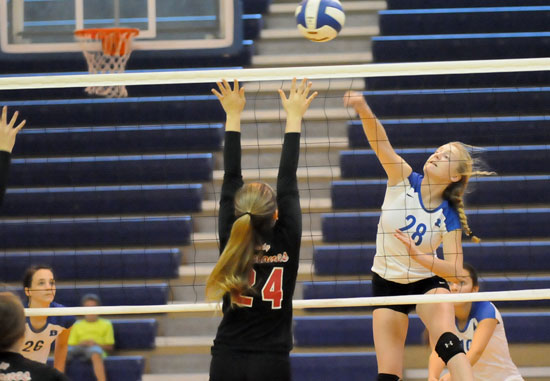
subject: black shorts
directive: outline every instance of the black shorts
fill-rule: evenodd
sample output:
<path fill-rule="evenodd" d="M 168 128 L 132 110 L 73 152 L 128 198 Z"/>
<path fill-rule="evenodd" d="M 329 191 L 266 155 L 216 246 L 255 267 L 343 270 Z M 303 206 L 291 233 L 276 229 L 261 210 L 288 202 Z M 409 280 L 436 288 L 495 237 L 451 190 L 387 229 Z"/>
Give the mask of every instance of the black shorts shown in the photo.
<path fill-rule="evenodd" d="M 450 291 L 447 281 L 441 277 L 437 276 L 420 280 L 415 282 L 404 284 L 393 282 L 385 279 L 373 272 L 372 287 L 374 296 L 388 296 L 411 295 L 419 295 L 424 294 L 431 290 L 438 288 L 444 288 Z M 408 315 L 417 305 L 411 304 L 409 305 L 394 305 L 374 306 L 374 309 L 381 308 L 388 308 Z"/>
<path fill-rule="evenodd" d="M 285 353 L 265 353 L 245 352 L 217 351 L 212 353 L 212 358 L 210 366 L 210 381 L 291 381 L 291 372 L 289 355 Z"/>

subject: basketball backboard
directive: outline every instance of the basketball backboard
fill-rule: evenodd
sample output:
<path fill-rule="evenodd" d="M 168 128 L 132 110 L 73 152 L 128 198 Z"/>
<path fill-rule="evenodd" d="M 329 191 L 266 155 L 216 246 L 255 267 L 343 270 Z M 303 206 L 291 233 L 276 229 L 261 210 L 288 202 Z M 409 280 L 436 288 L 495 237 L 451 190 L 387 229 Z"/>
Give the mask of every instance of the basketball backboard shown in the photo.
<path fill-rule="evenodd" d="M 236 3 L 232 0 L 52 0 L 0 0 L 0 49 L 5 53 L 74 52 L 82 50 L 73 35 L 74 30 L 87 28 L 127 27 L 140 29 L 140 33 L 134 44 L 134 50 L 172 50 L 215 49 L 231 47 L 235 41 L 235 27 L 234 19 Z"/>

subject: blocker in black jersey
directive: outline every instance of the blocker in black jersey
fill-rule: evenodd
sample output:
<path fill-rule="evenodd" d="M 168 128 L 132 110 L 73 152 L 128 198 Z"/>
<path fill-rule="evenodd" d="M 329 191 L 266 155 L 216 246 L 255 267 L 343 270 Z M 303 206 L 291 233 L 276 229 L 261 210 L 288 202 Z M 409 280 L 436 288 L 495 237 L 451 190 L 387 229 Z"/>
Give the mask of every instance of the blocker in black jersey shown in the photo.
<path fill-rule="evenodd" d="M 302 219 L 296 174 L 298 165 L 302 117 L 317 93 L 308 96 L 312 84 L 304 80 L 298 85 L 293 79 L 288 99 L 280 89 L 281 101 L 287 113 L 287 120 L 276 188 L 276 208 L 273 227 L 256 232 L 256 246 L 253 264 L 249 272 L 249 290 L 230 297 L 228 292 L 223 299 L 223 318 L 219 326 L 212 349 L 212 359 L 210 374 L 210 381 L 245 381 L 262 380 L 285 381 L 291 379 L 289 353 L 292 348 L 292 302 L 298 269 L 302 229 Z M 222 254 L 230 239 L 233 225 L 243 214 L 236 216 L 235 196 L 244 184 L 241 172 L 240 114 L 245 104 L 244 93 L 236 80 L 233 89 L 225 80 L 217 85 L 221 92 L 213 91 L 219 99 L 227 114 L 224 153 L 224 177 L 220 201 L 219 222 L 220 250 Z M 250 225 L 254 222 L 255 215 L 245 210 L 244 214 L 250 214 Z"/>
<path fill-rule="evenodd" d="M 300 133 L 287 133 L 285 135 L 277 183 L 277 201 L 279 212 L 278 220 L 262 246 L 263 253 L 259 254 L 257 263 L 253 265 L 250 281 L 256 293 L 252 295 L 242 295 L 238 307 L 232 307 L 228 296 L 224 297 L 223 311 L 224 315 L 214 341 L 213 352 L 227 348 L 245 351 L 263 351 L 287 353 L 292 349 L 291 327 L 292 323 L 292 300 L 297 274 L 302 229 L 301 222 L 301 213 L 296 175 L 299 153 Z M 234 205 L 234 195 L 243 184 L 240 162 L 241 155 L 240 132 L 226 132 L 224 153 L 225 173 L 220 203 L 219 222 L 219 235 L 222 252 L 227 242 L 235 216 Z"/>
<path fill-rule="evenodd" d="M 0 380 L 13 381 L 68 381 L 67 377 L 55 369 L 41 363 L 27 359 L 18 353 L 10 352 L 0 352 Z"/>

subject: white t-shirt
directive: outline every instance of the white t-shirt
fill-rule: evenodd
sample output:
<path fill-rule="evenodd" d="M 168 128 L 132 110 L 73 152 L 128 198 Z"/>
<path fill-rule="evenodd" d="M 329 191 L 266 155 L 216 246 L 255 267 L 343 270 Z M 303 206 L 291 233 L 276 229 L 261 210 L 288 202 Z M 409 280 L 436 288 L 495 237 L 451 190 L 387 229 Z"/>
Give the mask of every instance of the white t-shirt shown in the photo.
<path fill-rule="evenodd" d="M 424 207 L 420 192 L 423 175 L 413 172 L 410 176 L 402 182 L 394 186 L 387 187 L 377 231 L 376 250 L 372 271 L 389 281 L 405 284 L 432 277 L 434 274 L 409 256 L 405 245 L 394 236 L 394 232 L 398 229 L 409 233 L 421 251 L 425 253 L 435 253 L 442 241 L 444 234 L 461 228 L 459 218 L 457 213 L 446 200 L 436 209 L 428 210 Z"/>
<path fill-rule="evenodd" d="M 498 323 L 493 334 L 480 358 L 473 367 L 474 379 L 478 381 L 523 381 L 523 379 L 511 358 L 506 337 L 503 321 L 501 315 L 495 306 L 490 302 L 486 301 L 472 302 L 472 307 L 466 325 L 462 331 L 458 328 L 458 336 L 462 341 L 466 353 L 470 348 L 476 328 L 481 321 L 485 319 L 496 319 Z"/>
<path fill-rule="evenodd" d="M 27 358 L 42 363 L 46 363 L 51 349 L 51 345 L 62 331 L 71 327 L 75 321 L 75 316 L 49 316 L 44 327 L 39 330 L 36 330 L 31 326 L 29 317 L 26 318 L 26 325 L 24 343 L 20 353 Z M 63 305 L 53 302 L 52 302 L 49 307 L 51 308 L 65 307 Z"/>

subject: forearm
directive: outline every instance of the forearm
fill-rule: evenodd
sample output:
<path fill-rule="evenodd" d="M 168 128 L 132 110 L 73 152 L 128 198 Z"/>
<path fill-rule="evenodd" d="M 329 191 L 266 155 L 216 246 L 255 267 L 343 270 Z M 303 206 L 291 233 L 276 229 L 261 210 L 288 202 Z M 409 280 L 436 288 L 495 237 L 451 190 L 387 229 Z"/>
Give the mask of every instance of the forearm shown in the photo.
<path fill-rule="evenodd" d="M 300 134 L 293 132 L 287 132 L 284 138 L 283 147 L 281 154 L 277 183 L 277 192 L 278 196 L 282 196 L 290 192 L 298 192 L 297 179 L 297 172 L 299 160 L 300 148 Z"/>
<path fill-rule="evenodd" d="M 226 115 L 226 121 L 225 130 L 226 132 L 230 131 L 235 132 L 241 132 L 241 114 L 239 113 L 232 113 Z"/>
<path fill-rule="evenodd" d="M 469 350 L 466 354 L 466 356 L 471 366 L 473 366 L 477 363 L 480 358 L 482 354 L 483 353 L 475 350 Z"/>
<path fill-rule="evenodd" d="M 64 373 L 65 369 L 68 347 L 67 343 L 56 343 L 54 355 L 54 368 Z"/>
<path fill-rule="evenodd" d="M 461 275 L 463 271 L 462 260 L 458 261 L 443 260 L 435 256 L 431 253 L 425 254 L 418 251 L 411 257 L 421 265 L 435 274 L 449 281 L 456 282 L 461 282 L 457 277 Z"/>
<path fill-rule="evenodd" d="M 0 151 L 0 206 L 2 203 L 5 191 L 7 186 L 9 166 L 10 164 L 10 153 L 4 151 Z"/>
<path fill-rule="evenodd" d="M 285 133 L 301 133 L 302 125 L 302 116 L 298 115 L 288 115 L 287 118 L 286 122 Z"/>

